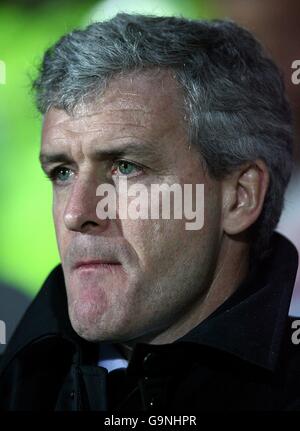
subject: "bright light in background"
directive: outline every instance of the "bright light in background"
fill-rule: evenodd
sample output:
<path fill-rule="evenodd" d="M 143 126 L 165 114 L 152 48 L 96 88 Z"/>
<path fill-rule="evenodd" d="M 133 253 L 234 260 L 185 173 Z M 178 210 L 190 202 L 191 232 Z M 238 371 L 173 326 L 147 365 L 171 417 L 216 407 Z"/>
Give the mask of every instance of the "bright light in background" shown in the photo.
<path fill-rule="evenodd" d="M 196 18 L 212 18 L 211 7 L 209 7 L 209 2 L 190 0 L 185 0 L 184 2 L 181 0 L 144 0 L 140 1 L 134 0 L 104 0 L 92 9 L 91 13 L 88 17 L 88 21 L 97 21 L 111 18 L 120 12 L 136 13 L 165 16 L 176 15 L 181 15 L 185 17 Z"/>
<path fill-rule="evenodd" d="M 0 60 L 0 85 L 5 85 L 6 83 L 6 66 L 4 62 Z"/>
<path fill-rule="evenodd" d="M 52 192 L 50 183 L 45 178 L 39 166 L 38 158 L 40 141 L 41 118 L 35 108 L 30 90 L 31 82 L 30 76 L 34 75 L 36 68 L 40 63 L 44 51 L 66 32 L 81 24 L 83 18 L 94 3 L 83 4 L 75 2 L 72 7 L 63 5 L 59 8 L 47 1 L 39 8 L 24 8 L 16 6 L 0 5 L 0 59 L 2 83 L 0 87 L 0 143 L 1 153 L 0 187 L 1 210 L 0 236 L 1 240 L 0 255 L 0 280 L 31 295 L 35 294 L 51 269 L 59 262 L 51 213 Z M 5 71 L 5 83 L 3 77 Z"/>

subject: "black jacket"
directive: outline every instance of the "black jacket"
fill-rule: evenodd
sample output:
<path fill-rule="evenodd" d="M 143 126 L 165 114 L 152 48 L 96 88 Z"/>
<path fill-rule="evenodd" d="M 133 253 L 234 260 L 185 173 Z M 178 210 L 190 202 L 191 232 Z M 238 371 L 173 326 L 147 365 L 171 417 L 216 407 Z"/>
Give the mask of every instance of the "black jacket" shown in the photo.
<path fill-rule="evenodd" d="M 192 410 L 300 410 L 300 346 L 291 342 L 292 328 L 288 313 L 298 262 L 296 248 L 280 234 L 274 233 L 270 253 L 262 262 L 254 264 L 249 274 L 232 296 L 204 321 L 176 342 L 160 346 L 137 344 L 127 370 L 117 370 L 108 374 L 105 369 L 97 366 L 98 345 L 82 340 L 73 330 L 68 317 L 64 280 L 61 266 L 56 267 L 50 274 L 41 290 L 27 311 L 10 342 L 0 365 L 0 410 L 104 410 L 117 411 L 140 410 L 152 411 L 165 409 L 169 411 Z"/>

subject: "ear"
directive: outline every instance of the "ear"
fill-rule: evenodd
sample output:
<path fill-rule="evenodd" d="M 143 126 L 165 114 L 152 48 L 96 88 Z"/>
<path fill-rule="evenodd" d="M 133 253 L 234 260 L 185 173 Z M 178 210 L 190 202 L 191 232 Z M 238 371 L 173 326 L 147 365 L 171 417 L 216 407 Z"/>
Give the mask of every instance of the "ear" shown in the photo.
<path fill-rule="evenodd" d="M 261 213 L 269 183 L 269 174 L 267 166 L 262 160 L 259 159 L 242 165 L 236 170 L 222 181 L 222 191 L 223 205 L 222 210 L 223 230 L 228 234 L 237 234 L 243 232 L 255 222 Z"/>

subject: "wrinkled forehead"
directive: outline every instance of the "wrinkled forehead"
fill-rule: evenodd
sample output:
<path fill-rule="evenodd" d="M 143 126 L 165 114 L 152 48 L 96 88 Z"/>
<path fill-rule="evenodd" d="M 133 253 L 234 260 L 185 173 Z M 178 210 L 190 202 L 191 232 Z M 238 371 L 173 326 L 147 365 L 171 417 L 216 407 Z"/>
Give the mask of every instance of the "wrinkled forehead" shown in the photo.
<path fill-rule="evenodd" d="M 170 71 L 152 71 L 138 72 L 112 78 L 98 98 L 92 99 L 87 103 L 79 103 L 71 114 L 62 109 L 52 108 L 45 114 L 43 121 L 43 144 L 56 139 L 79 134 L 90 134 L 100 132 L 105 136 L 113 133 L 124 132 L 124 127 L 132 132 L 147 136 L 151 133 L 151 138 L 156 138 L 164 134 L 166 130 L 179 131 L 184 128 L 183 99 L 179 85 Z"/>
<path fill-rule="evenodd" d="M 98 99 L 86 103 L 78 104 L 73 113 L 68 113 L 62 109 L 52 108 L 45 115 L 43 124 L 41 154 L 43 157 L 55 154 L 68 154 L 68 158 L 83 159 L 87 157 L 94 159 L 101 154 L 116 153 L 117 151 L 125 156 L 134 158 L 138 157 L 138 161 L 157 166 L 168 162 L 173 164 L 180 153 L 183 158 L 185 153 L 189 152 L 187 128 L 182 110 L 182 98 L 177 81 L 168 71 L 150 73 L 149 71 L 144 73 L 134 73 L 112 79 Z"/>

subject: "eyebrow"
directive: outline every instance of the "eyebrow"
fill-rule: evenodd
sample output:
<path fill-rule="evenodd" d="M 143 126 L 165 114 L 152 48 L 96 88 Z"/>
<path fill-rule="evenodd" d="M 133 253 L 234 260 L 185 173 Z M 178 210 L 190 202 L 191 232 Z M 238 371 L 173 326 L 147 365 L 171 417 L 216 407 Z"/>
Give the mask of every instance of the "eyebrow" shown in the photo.
<path fill-rule="evenodd" d="M 39 160 L 42 167 L 44 168 L 48 165 L 54 164 L 54 163 L 58 162 L 71 163 L 73 162 L 71 158 L 65 153 L 61 152 L 57 152 L 50 153 L 46 152 L 42 152 L 39 156 Z"/>
<path fill-rule="evenodd" d="M 136 157 L 141 157 L 145 161 L 153 162 L 157 162 L 161 161 L 161 154 L 157 152 L 152 143 L 135 144 L 137 143 L 128 143 L 128 144 L 120 146 L 120 148 L 109 149 L 97 149 L 93 150 L 92 157 L 98 160 L 119 158 L 131 156 Z M 49 165 L 60 162 L 70 164 L 74 163 L 74 161 L 67 153 L 62 151 L 56 152 L 51 152 L 41 151 L 39 157 L 40 163 L 43 169 L 44 169 Z"/>

